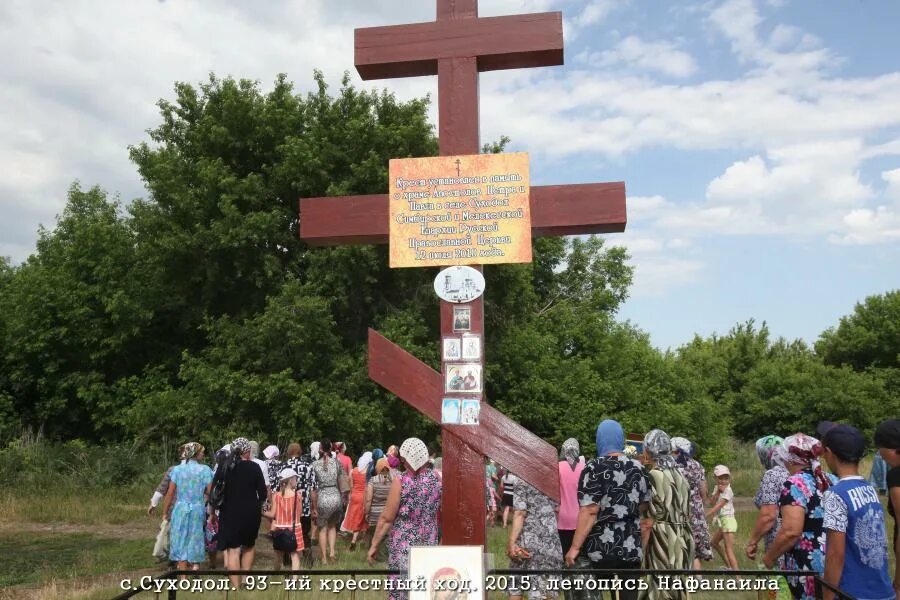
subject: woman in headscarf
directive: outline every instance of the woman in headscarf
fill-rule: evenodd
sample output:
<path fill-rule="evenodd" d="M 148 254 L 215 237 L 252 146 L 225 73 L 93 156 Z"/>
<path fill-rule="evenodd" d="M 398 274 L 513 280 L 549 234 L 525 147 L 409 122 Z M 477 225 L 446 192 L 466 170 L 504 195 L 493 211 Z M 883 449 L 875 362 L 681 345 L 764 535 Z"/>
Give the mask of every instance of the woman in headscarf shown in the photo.
<path fill-rule="evenodd" d="M 343 468 L 336 457 L 332 453 L 332 445 L 329 439 L 323 439 L 319 447 L 320 458 L 313 463 L 311 469 L 318 483 L 318 489 L 312 491 L 312 517 L 319 529 L 319 542 L 322 564 L 336 563 L 336 553 L 335 549 L 337 530 L 342 515 L 343 505 L 338 480 Z"/>
<path fill-rule="evenodd" d="M 376 475 L 376 471 L 377 465 L 379 460 L 385 456 L 384 452 L 379 448 L 377 448 L 372 451 L 371 461 L 369 464 L 367 471 L 367 482 Z"/>
<path fill-rule="evenodd" d="M 640 515 L 645 512 L 651 499 L 647 478 L 641 463 L 625 455 L 625 435 L 620 423 L 610 419 L 600 422 L 596 432 L 596 445 L 598 456 L 584 466 L 578 489 L 579 509 L 577 525 L 570 549 L 565 556 L 566 565 L 580 569 L 600 569 L 618 571 L 622 579 L 627 579 L 629 571 L 641 569 L 642 553 Z M 632 600 L 638 596 L 635 590 L 624 590 L 619 597 L 623 600 Z"/>
<path fill-rule="evenodd" d="M 558 465 L 560 488 L 560 502 L 558 518 L 558 534 L 564 556 L 570 549 L 577 524 L 579 508 L 578 497 L 578 486 L 585 463 L 579 462 L 580 446 L 576 438 L 569 438 L 563 442 L 560 452 L 561 458 Z"/>
<path fill-rule="evenodd" d="M 392 481 L 389 465 L 386 457 L 382 457 L 377 462 L 374 468 L 376 474 L 368 481 L 366 489 L 365 512 L 367 522 L 370 527 L 375 527 L 386 504 L 391 487 Z M 380 544 L 378 554 L 380 560 L 385 560 L 382 556 L 382 551 L 384 548 L 384 544 Z"/>
<path fill-rule="evenodd" d="M 559 538 L 552 534 L 558 531 L 557 514 L 558 505 L 548 497 L 518 477 L 514 485 L 513 504 L 513 520 L 508 540 L 507 553 L 510 559 L 510 568 L 525 570 L 557 570 L 563 567 L 563 553 Z M 548 598 L 548 579 L 546 575 L 511 578 L 518 586 L 512 585 L 508 591 L 510 600 L 521 599 L 527 590 L 529 598 Z"/>
<path fill-rule="evenodd" d="M 341 527 L 342 531 L 352 532 L 352 536 L 349 551 L 355 550 L 358 538 L 360 533 L 365 533 L 368 528 L 368 523 L 365 517 L 366 474 L 372 459 L 372 452 L 366 452 L 358 458 L 357 466 L 350 472 L 351 486 L 350 501 Z"/>
<path fill-rule="evenodd" d="M 307 546 L 308 553 L 307 560 L 311 565 L 312 559 L 311 543 L 317 543 L 319 531 L 316 519 L 312 517 L 313 509 L 313 490 L 318 490 L 318 481 L 312 467 L 313 463 L 320 458 L 320 441 L 313 441 L 309 447 L 309 454 L 306 454 L 301 457 L 301 462 L 303 466 L 303 470 L 291 465 L 298 473 L 298 484 L 304 492 L 304 517 L 308 517 L 309 534 L 310 542 Z M 305 489 L 303 489 L 303 478 L 305 470 L 306 484 Z"/>
<path fill-rule="evenodd" d="M 367 557 L 369 564 L 374 564 L 379 543 L 390 531 L 388 569 L 406 571 L 409 567 L 409 550 L 411 546 L 433 546 L 438 544 L 439 538 L 438 515 L 440 510 L 442 486 L 441 481 L 429 466 L 429 455 L 426 445 L 417 438 L 408 438 L 401 446 L 399 453 L 406 470 L 401 477 L 393 481 L 386 505 L 380 516 Z M 406 591 L 392 590 L 389 595 L 390 600 L 404 600 L 408 597 Z"/>
<path fill-rule="evenodd" d="M 746 556 L 752 560 L 757 558 L 759 541 L 765 538 L 765 548 L 769 548 L 774 540 L 780 526 L 779 509 L 781 495 L 785 482 L 790 475 L 785 467 L 776 461 L 776 456 L 783 443 L 783 438 L 775 435 L 767 435 L 757 440 L 755 445 L 757 454 L 761 464 L 765 470 L 754 499 L 754 503 L 759 511 L 754 527 L 750 535 L 746 548 Z"/>
<path fill-rule="evenodd" d="M 689 482 L 679 469 L 672 452 L 671 438 L 662 430 L 654 429 L 647 434 L 644 440 L 645 457 L 650 464 L 648 475 L 652 491 L 652 497 L 646 515 L 649 521 L 648 536 L 643 564 L 645 570 L 690 569 L 694 556 L 694 545 L 691 528 L 691 494 Z M 684 590 L 668 590 L 658 589 L 651 580 L 650 589 L 641 591 L 640 599 L 666 600 L 687 598 Z"/>
<path fill-rule="evenodd" d="M 280 460 L 280 452 L 277 446 L 271 445 L 262 450 L 265 461 L 270 488 L 272 493 L 279 491 L 280 482 L 279 475 L 286 466 L 284 462 Z"/>
<path fill-rule="evenodd" d="M 701 561 L 708 561 L 712 559 L 712 552 L 709 528 L 705 515 L 705 504 L 707 493 L 705 469 L 694 457 L 694 445 L 684 437 L 672 437 L 672 451 L 679 468 L 689 482 L 691 495 L 691 510 L 690 517 L 691 529 L 695 547 L 693 565 L 696 570 L 701 568 Z"/>
<path fill-rule="evenodd" d="M 182 447 L 182 458 L 185 462 L 173 468 L 170 474 L 170 480 L 164 502 L 164 515 L 168 515 L 171 506 L 169 549 L 169 561 L 176 561 L 178 570 L 186 570 L 189 562 L 195 571 L 206 556 L 205 542 L 206 526 L 206 502 L 210 489 L 213 475 L 211 469 L 203 463 L 204 447 L 197 442 L 189 442 Z"/>
<path fill-rule="evenodd" d="M 824 492 L 838 481 L 834 476 L 823 472 L 818 459 L 825 450 L 819 440 L 801 433 L 786 438 L 781 446 L 776 447 L 774 460 L 782 462 L 790 474 L 783 486 L 779 502 L 780 508 L 781 524 L 775 539 L 767 549 L 763 561 L 767 568 L 773 568 L 777 563 L 778 558 L 783 555 L 783 569 L 792 571 L 808 570 L 817 572 L 820 576 L 824 574 L 826 545 L 826 533 L 823 526 L 824 514 L 822 499 Z M 788 584 L 795 599 L 802 600 L 811 600 L 815 598 L 815 585 L 813 577 L 789 577 Z"/>
<path fill-rule="evenodd" d="M 225 475 L 224 497 L 219 512 L 218 550 L 225 552 L 224 562 L 226 570 L 251 570 L 255 557 L 255 543 L 260 529 L 262 504 L 266 501 L 269 491 L 261 470 L 252 460 L 250 441 L 242 437 L 234 440 L 231 446 L 231 454 L 241 458 Z M 230 577 L 235 588 L 240 588 L 240 579 L 237 575 Z"/>

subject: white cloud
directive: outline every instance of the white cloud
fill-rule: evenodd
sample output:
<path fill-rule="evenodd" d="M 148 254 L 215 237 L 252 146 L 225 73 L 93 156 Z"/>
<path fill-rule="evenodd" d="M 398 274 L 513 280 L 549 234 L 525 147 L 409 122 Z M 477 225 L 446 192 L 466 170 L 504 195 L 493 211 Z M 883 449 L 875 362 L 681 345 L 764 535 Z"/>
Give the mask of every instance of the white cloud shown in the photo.
<path fill-rule="evenodd" d="M 835 63 L 837 59 L 831 52 L 824 48 L 816 37 L 795 27 L 781 24 L 774 28 L 768 40 L 762 40 L 758 34 L 758 29 L 763 22 L 754 0 L 726 0 L 710 13 L 709 22 L 730 40 L 732 48 L 737 56 L 744 62 L 758 65 L 764 69 L 797 75 L 807 73 L 812 69 Z"/>
<path fill-rule="evenodd" d="M 836 57 L 815 37 L 788 23 L 767 23 L 752 0 L 701 3 L 678 17 L 706 21 L 714 45 L 724 40 L 744 67 L 732 77 L 675 85 L 654 76 L 683 77 L 703 72 L 679 44 L 625 34 L 615 48 L 603 50 L 586 33 L 622 5 L 611 0 L 576 2 L 572 0 L 481 0 L 481 15 L 564 9 L 569 43 L 573 26 L 592 55 L 612 68 L 569 67 L 489 73 L 481 78 L 482 139 L 491 140 L 505 134 L 543 161 L 583 159 L 628 160 L 646 148 L 739 152 L 741 157 L 710 182 L 706 197 L 670 199 L 651 195 L 629 199 L 629 219 L 641 225 L 643 237 L 660 236 L 663 256 L 676 238 L 690 244 L 691 236 L 718 232 L 823 235 L 837 243 L 874 243 L 890 239 L 898 185 L 888 178 L 876 186 L 859 175 L 869 158 L 900 154 L 900 139 L 889 139 L 900 126 L 900 71 L 865 77 L 835 76 Z M 13 58 L 0 63 L 4 92 L 0 99 L 0 160 L 7 168 L 0 184 L 0 250 L 21 259 L 32 249 L 37 222 L 49 223 L 63 205 L 66 187 L 75 179 L 120 191 L 126 200 L 145 193 L 126 152 L 127 145 L 146 139 L 145 130 L 159 123 L 154 99 L 171 95 L 173 81 L 202 81 L 208 72 L 260 79 L 266 86 L 278 72 L 285 72 L 304 89 L 313 68 L 323 68 L 333 84 L 353 65 L 353 27 L 433 20 L 434 2 L 392 3 L 311 1 L 299 3 L 216 4 L 149 0 L 109 3 L 76 0 L 60 4 L 37 0 L 17 0 L 0 4 L 0 54 Z M 435 77 L 367 82 L 362 87 L 387 87 L 403 98 L 437 93 Z M 697 273 L 696 264 L 682 270 Z"/>
<path fill-rule="evenodd" d="M 675 78 L 682 78 L 690 76 L 696 72 L 697 66 L 690 54 L 679 49 L 674 43 L 666 41 L 645 41 L 635 35 L 624 37 L 613 49 L 588 55 L 587 61 L 591 66 L 602 67 L 622 66 L 636 68 L 646 71 L 656 72 Z"/>
<path fill-rule="evenodd" d="M 610 0 L 589 0 L 583 3 L 583 10 L 573 19 L 573 23 L 578 27 L 587 27 L 599 23 L 611 13 L 614 8 L 614 3 Z"/>
<path fill-rule="evenodd" d="M 656 217 L 661 209 L 670 208 L 671 204 L 663 197 L 659 195 L 646 197 L 642 196 L 629 196 L 627 199 L 627 217 L 630 222 L 640 221 Z"/>
<path fill-rule="evenodd" d="M 692 255 L 691 250 L 693 244 L 687 240 L 675 238 L 667 239 L 664 234 L 652 229 L 631 227 L 626 233 L 613 235 L 609 240 L 610 244 L 625 247 L 631 256 L 630 264 L 635 268 L 634 281 L 630 293 L 634 297 L 659 297 L 669 293 L 672 289 L 692 283 L 698 280 L 706 267 L 705 262 Z"/>
<path fill-rule="evenodd" d="M 885 197 L 889 199 L 900 209 L 900 168 L 891 170 L 881 172 L 881 179 L 887 183 L 887 186 L 885 192 Z"/>

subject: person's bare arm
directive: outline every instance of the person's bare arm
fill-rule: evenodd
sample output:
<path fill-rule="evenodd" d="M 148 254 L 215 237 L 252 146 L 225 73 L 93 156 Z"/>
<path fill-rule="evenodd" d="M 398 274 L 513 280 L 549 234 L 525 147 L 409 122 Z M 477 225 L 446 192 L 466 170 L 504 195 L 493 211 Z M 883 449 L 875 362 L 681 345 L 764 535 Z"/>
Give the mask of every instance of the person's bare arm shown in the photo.
<path fill-rule="evenodd" d="M 364 513 L 367 519 L 371 511 L 372 502 L 374 494 L 374 486 L 372 482 L 369 482 L 366 487 L 366 490 L 364 506 Z"/>
<path fill-rule="evenodd" d="M 274 519 L 275 517 L 275 503 L 274 501 L 269 503 L 270 510 L 262 512 L 262 516 L 265 518 L 270 519 Z"/>
<path fill-rule="evenodd" d="M 771 504 L 767 504 L 761 506 L 753 529 L 748 540 L 746 551 L 748 558 L 755 559 L 757 554 L 759 541 L 772 530 L 776 521 L 778 509 L 777 505 Z"/>
<path fill-rule="evenodd" d="M 640 520 L 641 540 L 642 548 L 646 549 L 649 543 L 650 534 L 655 521 L 650 515 L 650 506 L 648 502 L 644 502 L 639 505 L 639 513 L 641 516 Z"/>
<path fill-rule="evenodd" d="M 527 558 L 527 550 L 520 547 L 517 542 L 523 528 L 527 510 L 514 510 L 513 515 L 512 524 L 508 540 L 507 551 L 508 557 L 516 559 Z"/>
<path fill-rule="evenodd" d="M 824 580 L 832 586 L 838 587 L 843 569 L 845 560 L 846 536 L 843 532 L 828 530 L 826 536 L 827 551 L 825 557 Z M 824 600 L 833 600 L 835 596 L 833 592 L 823 586 Z"/>
<path fill-rule="evenodd" d="M 399 479 L 395 479 L 392 484 L 385 506 L 380 516 L 374 532 L 367 557 L 369 564 L 374 564 L 375 560 L 375 554 L 379 545 L 384 537 L 392 527 L 398 513 L 399 509 L 401 494 L 401 483 Z"/>
<path fill-rule="evenodd" d="M 768 549 L 763 559 L 764 564 L 768 568 L 772 568 L 779 557 L 794 547 L 802 535 L 805 516 L 805 508 L 798 506 L 782 506 L 781 511 L 782 523 L 776 538 Z"/>
<path fill-rule="evenodd" d="M 715 515 L 724 507 L 727 502 L 726 500 L 719 500 L 715 505 L 706 511 L 706 517 L 708 518 Z"/>
<path fill-rule="evenodd" d="M 567 565 L 573 566 L 588 534 L 591 530 L 596 522 L 599 511 L 599 505 L 595 504 L 591 504 L 580 507 L 575 531 L 573 535 L 573 540 L 569 551 L 564 558 Z"/>

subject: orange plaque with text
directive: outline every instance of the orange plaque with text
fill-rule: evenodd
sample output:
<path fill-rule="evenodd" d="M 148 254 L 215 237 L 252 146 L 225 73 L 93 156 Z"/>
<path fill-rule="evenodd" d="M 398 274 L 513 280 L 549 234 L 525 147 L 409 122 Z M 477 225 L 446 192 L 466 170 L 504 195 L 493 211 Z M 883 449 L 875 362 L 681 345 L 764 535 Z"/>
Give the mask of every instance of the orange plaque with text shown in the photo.
<path fill-rule="evenodd" d="M 390 268 L 532 262 L 529 161 L 527 153 L 506 153 L 402 159 L 390 160 L 390 227 Z"/>

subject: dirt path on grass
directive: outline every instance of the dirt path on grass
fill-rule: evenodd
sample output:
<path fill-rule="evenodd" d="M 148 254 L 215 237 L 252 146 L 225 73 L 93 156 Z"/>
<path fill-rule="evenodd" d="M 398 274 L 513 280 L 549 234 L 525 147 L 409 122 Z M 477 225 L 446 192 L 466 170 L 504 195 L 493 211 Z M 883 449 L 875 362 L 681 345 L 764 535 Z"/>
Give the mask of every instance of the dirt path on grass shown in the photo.
<path fill-rule="evenodd" d="M 100 537 L 132 540 L 149 538 L 154 539 L 159 529 L 160 522 L 154 518 L 146 521 L 138 521 L 127 524 L 76 524 L 63 522 L 55 523 L 11 522 L 0 522 L 0 533 L 20 533 L 24 532 L 50 534 L 90 534 Z"/>

